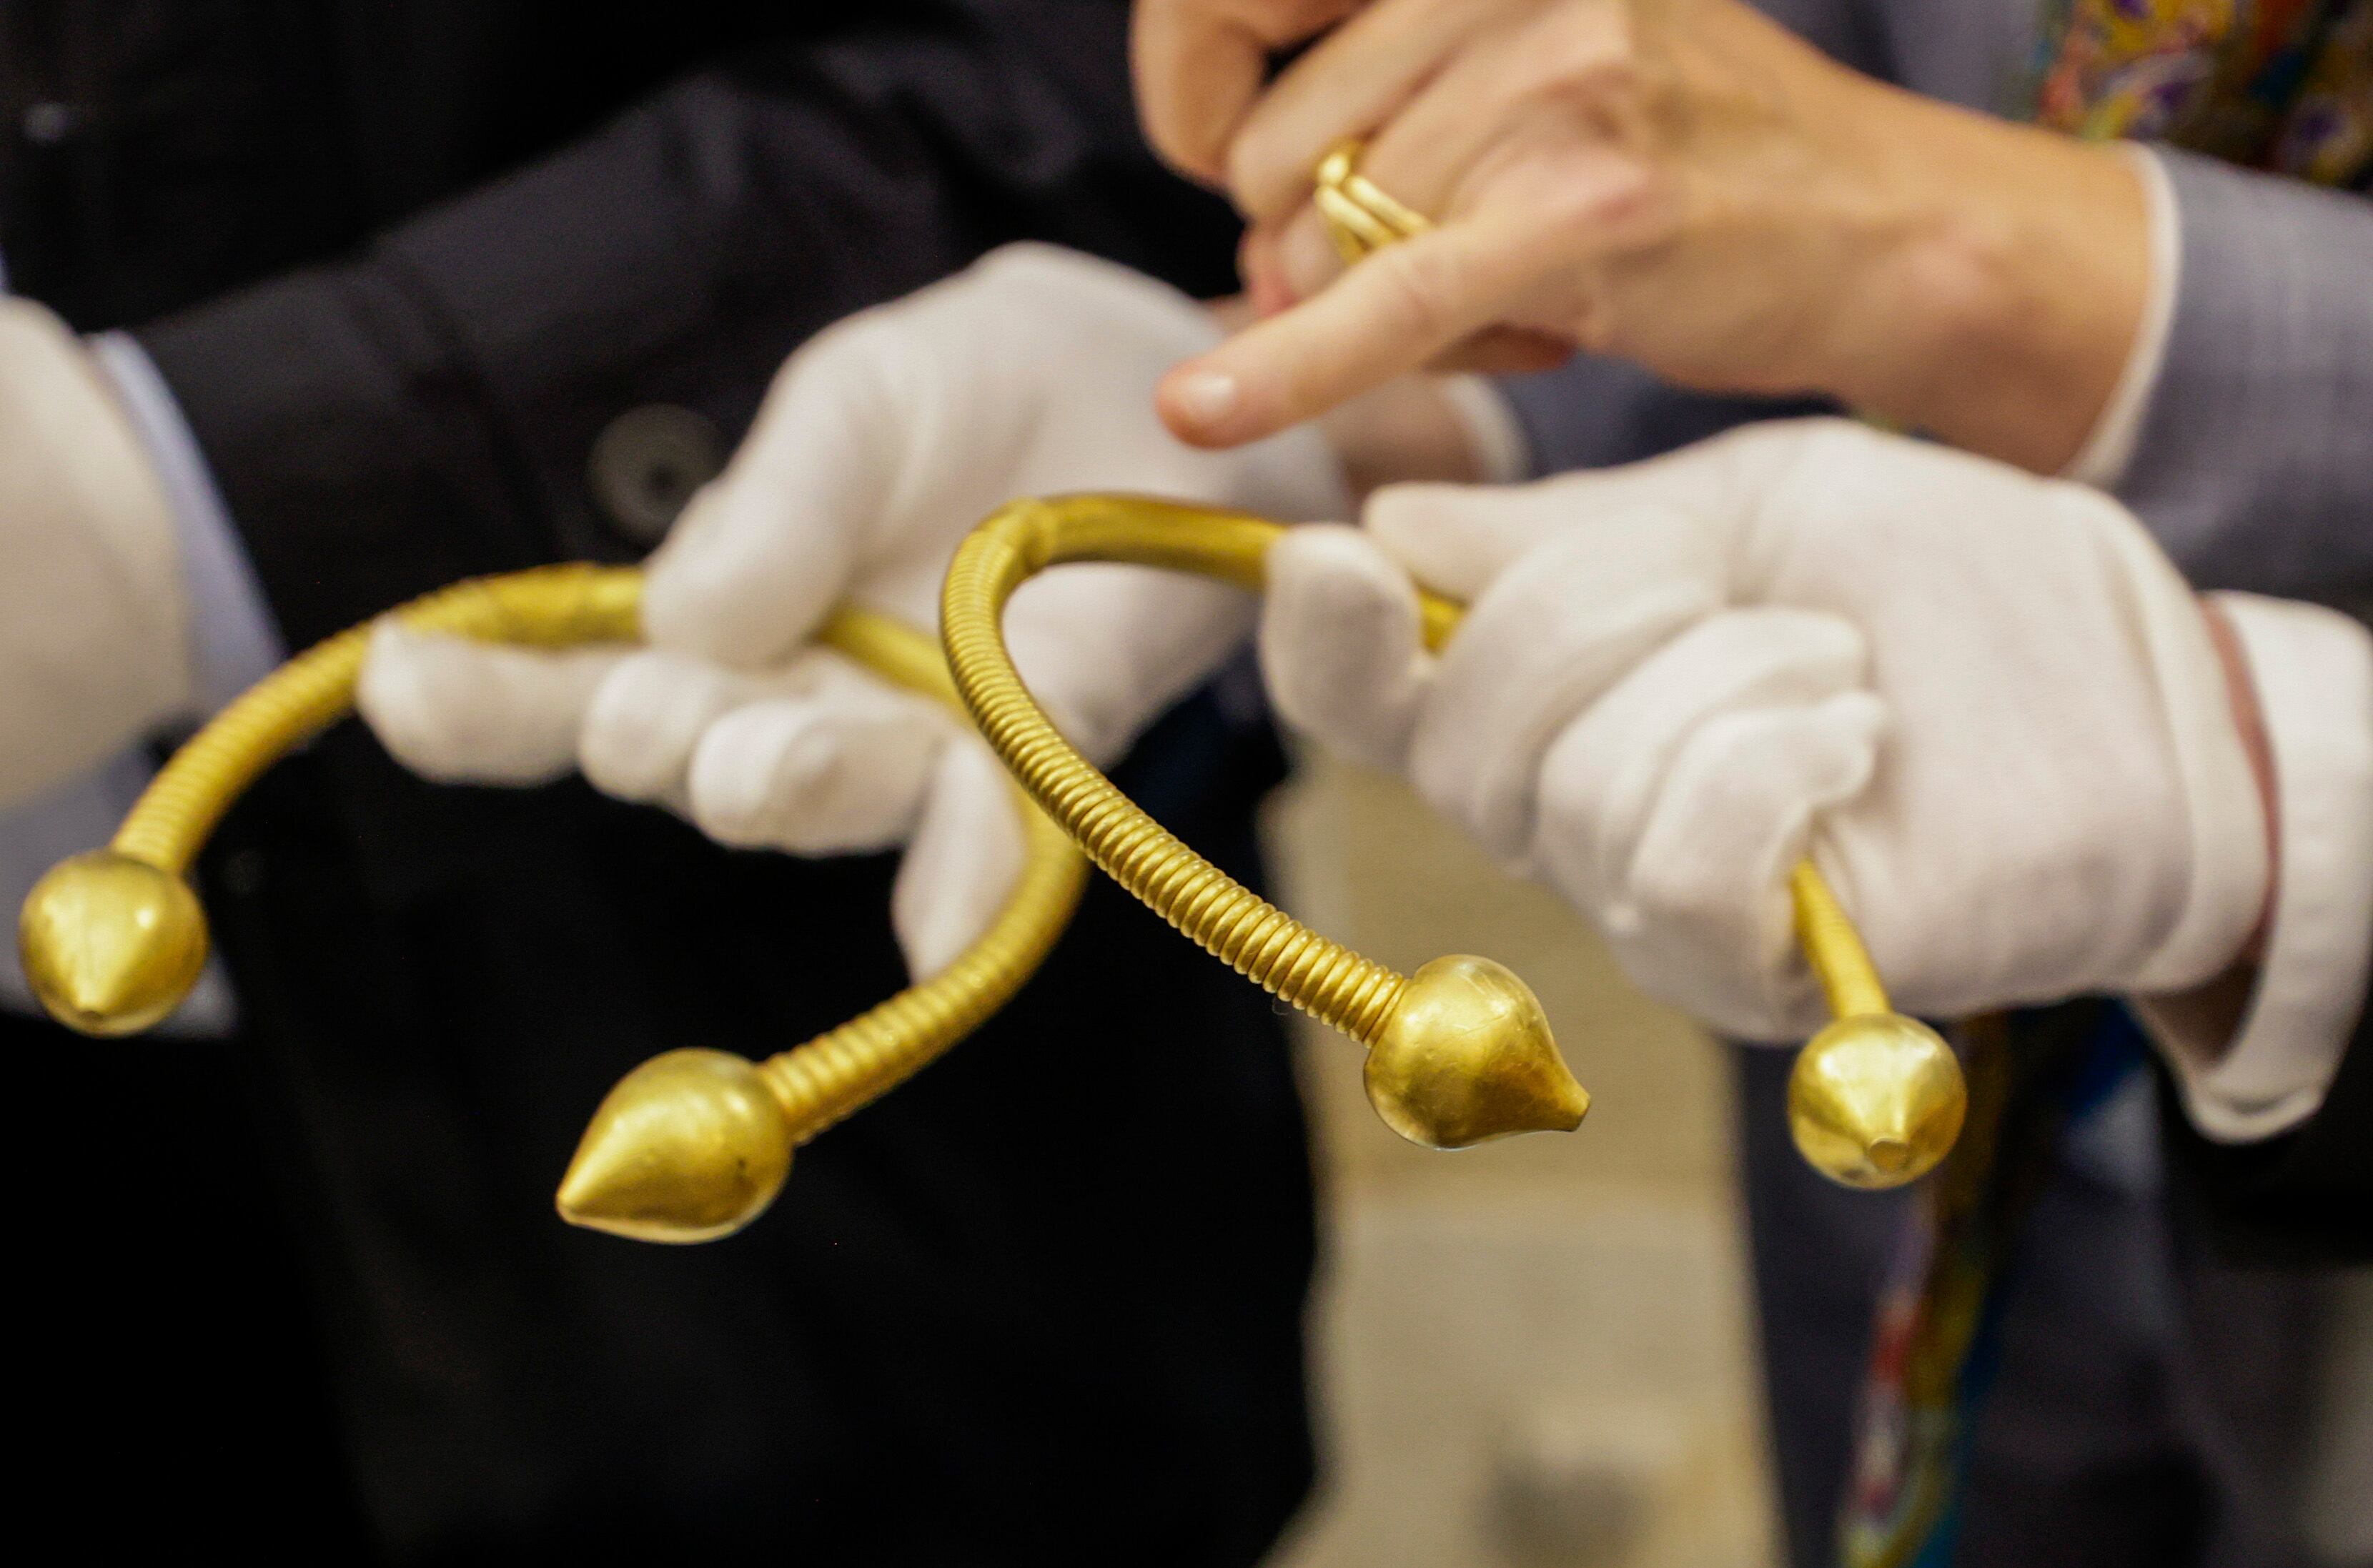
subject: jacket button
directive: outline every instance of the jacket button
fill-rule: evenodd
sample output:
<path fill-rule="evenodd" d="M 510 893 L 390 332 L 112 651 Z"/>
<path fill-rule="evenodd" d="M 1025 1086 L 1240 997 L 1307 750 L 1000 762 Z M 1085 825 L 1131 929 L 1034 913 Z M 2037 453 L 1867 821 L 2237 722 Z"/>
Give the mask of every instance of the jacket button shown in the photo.
<path fill-rule="evenodd" d="M 593 441 L 588 466 L 589 486 L 596 506 L 616 532 L 631 543 L 647 547 L 659 544 L 695 492 L 723 468 L 722 439 L 714 423 L 697 412 L 672 404 L 651 404 L 633 409 L 612 421 Z"/>
<path fill-rule="evenodd" d="M 53 147 L 62 145 L 73 136 L 81 125 L 82 116 L 76 106 L 64 102 L 45 100 L 29 104 L 23 111 L 20 127 L 23 138 L 29 145 L 40 147 Z"/>

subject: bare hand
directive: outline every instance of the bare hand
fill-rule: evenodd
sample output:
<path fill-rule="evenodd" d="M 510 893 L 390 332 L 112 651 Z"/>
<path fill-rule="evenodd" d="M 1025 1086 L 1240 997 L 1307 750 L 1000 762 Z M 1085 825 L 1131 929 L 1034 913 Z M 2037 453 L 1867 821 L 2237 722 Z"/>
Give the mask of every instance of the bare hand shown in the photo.
<path fill-rule="evenodd" d="M 1150 135 L 1182 169 L 1225 184 L 1252 224 L 1245 253 L 1251 294 L 1278 313 L 1165 379 L 1163 416 L 1182 439 L 1222 446 L 1283 428 L 1419 364 L 1535 369 L 1579 347 L 1631 358 L 1681 384 L 1735 392 L 1823 392 L 1970 448 L 2048 472 L 2078 449 L 2122 368 L 2147 281 L 2142 200 L 2131 168 L 2112 153 L 1912 97 L 1850 72 L 1736 0 L 1140 0 L 1136 37 L 1140 97 Z M 1362 172 L 1436 225 L 1345 274 L 1309 201 L 1311 169 L 1349 136 L 1367 137 Z M 1266 54 L 1332 28 L 1264 89 Z"/>

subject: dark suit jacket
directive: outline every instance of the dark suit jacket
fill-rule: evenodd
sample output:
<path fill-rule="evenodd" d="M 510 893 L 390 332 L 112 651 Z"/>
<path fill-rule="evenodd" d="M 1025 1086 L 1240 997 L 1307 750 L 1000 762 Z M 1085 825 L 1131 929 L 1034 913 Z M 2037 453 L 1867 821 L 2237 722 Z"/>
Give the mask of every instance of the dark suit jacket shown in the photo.
<path fill-rule="evenodd" d="M 2202 1216 L 2219 1253 L 2244 1262 L 2373 1264 L 2373 1030 L 2361 1021 L 2322 1106 L 2314 1116 L 2292 1130 L 2262 1142 L 2239 1145 L 2216 1144 L 2200 1136 L 2180 1115 L 2171 1085 L 2162 1098 L 2178 1196 Z"/>
<path fill-rule="evenodd" d="M 567 786 L 523 793 L 427 788 L 349 725 L 275 772 L 221 830 L 202 878 L 246 1021 L 234 1055 L 132 1041 L 104 1057 L 29 1022 L 6 1025 L 29 1105 L 111 1106 L 111 1154 L 93 1163 L 76 1114 L 41 1119 L 28 1169 L 84 1171 L 75 1205 L 29 1225 L 62 1380 L 30 1423 L 53 1437 L 36 1486 L 63 1501 L 100 1481 L 108 1503 L 75 1511 L 97 1542 L 291 1538 L 313 1558 L 661 1560 L 756 1549 L 814 1563 L 1252 1563 L 1308 1486 L 1300 1317 L 1313 1247 L 1308 1165 L 1280 1024 L 1264 999 L 1100 883 L 1046 972 L 1006 1015 L 906 1088 L 804 1150 L 777 1209 L 739 1238 L 698 1249 L 654 1249 L 562 1227 L 550 1195 L 585 1117 L 615 1077 L 657 1050 L 694 1043 L 764 1056 L 879 1000 L 903 979 L 887 929 L 886 860 L 815 864 L 719 850 L 677 823 Z M 89 328 L 132 324 L 187 413 L 292 647 L 458 576 L 645 549 L 681 489 L 740 434 L 782 356 L 818 327 L 1024 235 L 1100 251 L 1207 293 L 1226 287 L 1233 229 L 1222 205 L 1163 175 L 1134 135 L 1117 0 L 894 0 L 861 8 L 475 0 L 0 0 L 0 240 L 17 284 Z M 1257 874 L 1249 813 L 1280 767 L 1273 743 L 1204 696 L 1175 711 L 1137 752 L 1128 782 L 1242 877 Z M 322 1345 L 327 1390 L 282 1398 L 309 1340 Z M 295 1265 L 273 1253 L 264 1170 L 300 1243 Z M 273 1271 L 302 1270 L 311 1309 L 293 1311 Z"/>

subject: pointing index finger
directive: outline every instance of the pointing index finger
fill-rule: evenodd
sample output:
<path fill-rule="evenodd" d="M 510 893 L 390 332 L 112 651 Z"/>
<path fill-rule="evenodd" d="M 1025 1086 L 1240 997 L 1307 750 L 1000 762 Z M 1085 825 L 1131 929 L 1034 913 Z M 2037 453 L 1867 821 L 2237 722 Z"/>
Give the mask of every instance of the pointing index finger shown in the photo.
<path fill-rule="evenodd" d="M 1230 447 L 1259 439 L 1315 415 L 1426 363 L 1468 334 L 1493 324 L 1539 272 L 1548 248 L 1537 242 L 1549 216 L 1519 204 L 1476 213 L 1376 252 L 1308 299 L 1241 333 L 1215 349 L 1175 367 L 1157 387 L 1157 406 L 1166 426 L 1184 441 L 1202 447 Z"/>

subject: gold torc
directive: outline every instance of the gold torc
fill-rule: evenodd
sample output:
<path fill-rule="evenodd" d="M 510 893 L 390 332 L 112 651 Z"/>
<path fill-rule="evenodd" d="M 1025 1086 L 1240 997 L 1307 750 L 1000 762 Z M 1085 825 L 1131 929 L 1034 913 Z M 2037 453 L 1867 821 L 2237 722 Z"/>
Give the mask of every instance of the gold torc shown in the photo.
<path fill-rule="evenodd" d="M 944 666 L 922 636 L 880 615 L 844 606 L 820 628 L 818 640 L 902 685 L 964 707 L 1024 790 L 1029 856 L 1020 883 L 988 930 L 947 970 L 829 1033 L 759 1063 L 697 1047 L 667 1052 L 625 1076 L 600 1106 L 560 1188 L 558 1208 L 569 1221 L 649 1241 L 694 1242 L 730 1234 L 761 1213 L 783 1184 L 794 1149 L 918 1071 L 999 1009 L 1040 965 L 1076 907 L 1085 869 L 1072 842 L 1182 931 L 1251 979 L 1367 1047 L 1366 1087 L 1382 1119 L 1409 1140 L 1448 1149 L 1523 1131 L 1577 1127 L 1590 1102 L 1559 1055 L 1539 1004 L 1520 978 L 1486 958 L 1446 956 L 1405 977 L 1316 934 L 1232 881 L 1149 819 L 1054 731 L 1019 681 L 1004 647 L 999 616 L 1011 591 L 1035 572 L 1069 561 L 1117 561 L 1198 572 L 1257 591 L 1277 523 L 1240 514 L 1138 497 L 1090 496 L 1010 504 L 982 524 L 957 553 L 942 593 Z M 20 917 L 20 952 L 36 992 L 59 1021 L 94 1036 L 131 1034 L 161 1021 L 193 986 L 207 954 L 205 918 L 185 877 L 205 838 L 241 790 L 275 760 L 347 713 L 368 640 L 368 625 L 317 645 L 241 696 L 176 753 L 106 848 L 63 861 L 37 884 Z M 1953 1055 L 1929 1029 L 1892 1012 L 1860 940 L 1809 861 L 1792 877 L 1800 941 L 1837 1017 L 1798 1057 L 1789 1111 L 1798 1147 L 1817 1168 L 1853 1186 L 1895 1187 L 1933 1168 L 1958 1134 L 1965 1094 Z M 392 612 L 420 628 L 544 648 L 637 638 L 640 574 L 579 564 L 459 583 Z M 1430 594 L 1422 602 L 1427 639 L 1437 647 L 1455 629 L 1458 607 Z"/>
<path fill-rule="evenodd" d="M 1453 1148 L 1518 1131 L 1572 1128 L 1589 1103 L 1558 1054 L 1538 1004 L 1516 977 L 1485 958 L 1439 958 L 1406 978 L 1318 935 L 1238 884 L 1153 823 L 1060 737 L 1021 685 L 1002 641 L 999 614 L 1009 596 L 1033 574 L 1065 562 L 1123 562 L 1198 573 L 1258 591 L 1280 524 L 1257 517 L 1140 497 L 1093 495 L 1013 502 L 984 521 L 956 552 L 942 591 L 942 639 L 959 692 L 983 733 L 1032 796 L 1116 880 L 1194 941 L 1286 1001 L 1370 1047 L 1364 1078 L 1372 1103 L 1386 1124 L 1418 1142 Z M 1791 1130 L 1806 1160 L 1835 1180 L 1866 1188 L 1900 1186 L 1932 1169 L 1954 1143 L 1967 1099 L 1957 1059 L 1932 1029 L 1893 1012 L 1862 941 L 1809 860 L 1790 879 L 1800 942 L 1835 1018 L 1800 1054 L 1790 1082 Z M 1462 612 L 1449 600 L 1421 596 L 1423 634 L 1433 648 L 1447 642 Z"/>
<path fill-rule="evenodd" d="M 794 1149 L 915 1073 L 991 1016 L 1036 969 L 1068 922 L 1083 885 L 1085 865 L 1066 837 L 1024 800 L 1028 855 L 1020 883 L 988 930 L 946 970 L 826 1034 L 756 1064 L 726 1052 L 689 1047 L 665 1053 L 627 1074 L 602 1103 L 561 1187 L 557 1206 L 568 1221 L 649 1241 L 692 1242 L 729 1235 L 763 1211 L 784 1182 Z M 54 867 L 31 892 L 20 918 L 20 950 L 33 988 L 53 1017 L 88 1036 L 122 1036 L 150 1027 L 177 1007 L 203 970 L 208 944 L 205 915 L 184 877 L 206 837 L 242 790 L 278 758 L 348 712 L 370 634 L 367 624 L 326 639 L 257 684 L 180 749 L 139 800 L 110 846 Z M 392 612 L 418 628 L 538 647 L 638 639 L 639 571 L 569 564 L 462 582 Z M 929 638 L 883 615 L 843 606 L 819 629 L 818 640 L 901 685 L 955 706 L 945 668 Z"/>

